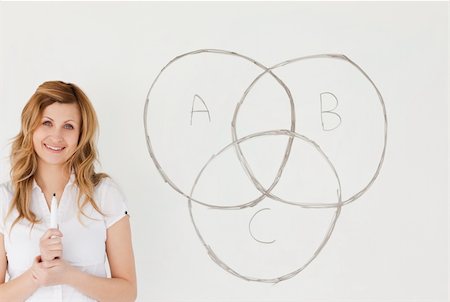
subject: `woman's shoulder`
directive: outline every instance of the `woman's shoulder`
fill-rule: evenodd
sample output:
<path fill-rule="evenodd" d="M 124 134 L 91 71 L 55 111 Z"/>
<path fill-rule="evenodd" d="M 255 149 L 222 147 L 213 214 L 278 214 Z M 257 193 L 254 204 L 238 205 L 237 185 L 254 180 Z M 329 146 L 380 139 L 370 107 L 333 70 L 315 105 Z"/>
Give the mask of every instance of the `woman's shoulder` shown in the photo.
<path fill-rule="evenodd" d="M 113 188 L 119 188 L 119 186 L 115 180 L 108 175 L 109 176 L 106 176 L 102 177 L 98 184 L 96 185 L 96 189 L 99 190 L 103 190 Z"/>
<path fill-rule="evenodd" d="M 108 176 L 102 179 L 99 183 L 96 188 L 96 200 L 101 209 L 107 218 L 107 225 L 108 227 L 114 223 L 118 219 L 127 213 L 127 200 L 125 195 L 116 181 L 112 178 Z"/>
<path fill-rule="evenodd" d="M 3 198 L 5 196 L 12 196 L 13 194 L 12 184 L 11 181 L 7 181 L 7 182 L 0 183 L 0 198 Z"/>
<path fill-rule="evenodd" d="M 120 198 L 124 198 L 124 195 L 120 186 L 114 179 L 109 176 L 107 176 L 102 178 L 99 182 L 96 187 L 96 193 L 99 194 L 100 199 L 102 199 L 106 197 L 109 197 L 116 196 Z"/>
<path fill-rule="evenodd" d="M 7 181 L 7 182 L 0 183 L 0 209 L 4 208 L 7 209 L 12 199 L 13 193 L 12 185 L 11 181 Z"/>

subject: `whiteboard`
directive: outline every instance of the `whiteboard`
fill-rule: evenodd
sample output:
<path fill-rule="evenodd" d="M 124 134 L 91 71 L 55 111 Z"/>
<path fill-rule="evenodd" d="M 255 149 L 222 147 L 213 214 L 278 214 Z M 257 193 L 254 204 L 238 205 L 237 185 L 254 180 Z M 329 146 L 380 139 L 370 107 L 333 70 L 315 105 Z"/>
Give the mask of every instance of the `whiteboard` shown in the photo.
<path fill-rule="evenodd" d="M 138 301 L 448 301 L 448 293 L 448 33 L 448 2 L 392 2 L 300 2 L 158 3 L 146 2 L 0 3 L 0 182 L 8 181 L 10 140 L 19 131 L 21 110 L 38 85 L 48 79 L 77 83 L 92 100 L 100 120 L 98 145 L 101 165 L 97 169 L 109 173 L 120 185 L 128 198 L 138 276 Z"/>

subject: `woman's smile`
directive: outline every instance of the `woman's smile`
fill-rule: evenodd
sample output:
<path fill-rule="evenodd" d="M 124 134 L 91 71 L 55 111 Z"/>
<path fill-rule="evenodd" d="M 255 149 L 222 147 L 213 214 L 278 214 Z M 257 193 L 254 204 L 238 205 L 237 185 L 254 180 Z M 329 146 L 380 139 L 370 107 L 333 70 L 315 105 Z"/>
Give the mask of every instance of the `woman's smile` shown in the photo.
<path fill-rule="evenodd" d="M 59 153 L 65 149 L 65 147 L 60 147 L 52 145 L 46 144 L 44 142 L 44 145 L 48 151 L 52 152 L 53 153 Z"/>

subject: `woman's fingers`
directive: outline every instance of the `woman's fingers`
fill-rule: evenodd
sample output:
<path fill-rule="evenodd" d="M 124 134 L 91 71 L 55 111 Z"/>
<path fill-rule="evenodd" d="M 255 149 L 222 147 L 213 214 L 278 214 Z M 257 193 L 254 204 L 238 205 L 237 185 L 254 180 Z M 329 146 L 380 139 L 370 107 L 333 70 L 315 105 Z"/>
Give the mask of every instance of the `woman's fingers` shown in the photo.
<path fill-rule="evenodd" d="M 47 251 L 41 255 L 42 259 L 42 261 L 48 261 L 52 260 L 56 258 L 62 258 L 62 251 L 60 250 L 56 250 L 58 251 Z"/>
<path fill-rule="evenodd" d="M 54 236 L 58 237 L 62 237 L 63 235 L 60 230 L 56 229 L 48 229 L 41 238 L 41 241 L 52 238 Z"/>
<path fill-rule="evenodd" d="M 42 249 L 49 250 L 54 250 L 56 246 L 57 247 L 62 247 L 62 242 L 60 239 L 54 238 L 56 239 L 49 239 L 42 242 L 41 241 L 40 247 L 42 251 Z"/>
<path fill-rule="evenodd" d="M 57 266 L 61 264 L 61 260 L 59 259 L 52 259 L 54 260 L 46 261 L 42 262 L 42 267 L 47 268 L 51 268 Z"/>
<path fill-rule="evenodd" d="M 62 249 L 62 241 L 58 238 L 54 238 L 56 239 L 48 239 L 47 241 L 43 241 L 41 245 L 40 244 L 41 249 L 46 248 L 44 249 L 51 250 L 55 250 Z"/>
<path fill-rule="evenodd" d="M 40 249 L 42 261 L 48 261 L 52 260 L 56 258 L 62 258 L 62 252 L 63 248 L 61 238 L 64 235 L 57 229 L 48 229 L 40 239 Z"/>
<path fill-rule="evenodd" d="M 47 251 L 62 251 L 63 249 L 63 247 L 61 243 L 57 243 L 59 244 L 55 244 L 49 245 L 47 247 Z"/>
<path fill-rule="evenodd" d="M 44 262 L 51 261 L 55 259 L 63 257 L 62 256 L 62 252 L 60 251 L 49 251 L 44 255 L 42 255 L 42 261 Z"/>

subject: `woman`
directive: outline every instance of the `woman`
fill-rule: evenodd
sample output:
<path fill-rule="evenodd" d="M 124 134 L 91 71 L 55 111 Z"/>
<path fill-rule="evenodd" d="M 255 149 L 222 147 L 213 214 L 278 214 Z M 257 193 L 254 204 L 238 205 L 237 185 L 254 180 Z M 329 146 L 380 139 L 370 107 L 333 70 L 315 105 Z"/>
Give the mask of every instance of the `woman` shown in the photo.
<path fill-rule="evenodd" d="M 96 114 L 87 96 L 74 84 L 54 81 L 41 84 L 23 109 L 20 133 L 13 140 L 11 158 L 11 181 L 0 186 L 0 301 L 134 301 L 136 297 L 136 279 L 129 218 L 127 214 L 125 199 L 115 183 L 105 174 L 95 173 L 94 166 L 97 156 L 94 139 L 97 127 Z M 50 204 L 54 193 L 58 202 L 58 228 L 50 228 Z M 108 278 L 105 264 L 107 259 L 111 274 Z M 6 272 L 9 276 L 9 281 L 5 283 Z"/>

